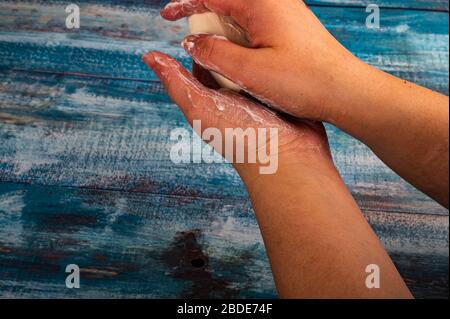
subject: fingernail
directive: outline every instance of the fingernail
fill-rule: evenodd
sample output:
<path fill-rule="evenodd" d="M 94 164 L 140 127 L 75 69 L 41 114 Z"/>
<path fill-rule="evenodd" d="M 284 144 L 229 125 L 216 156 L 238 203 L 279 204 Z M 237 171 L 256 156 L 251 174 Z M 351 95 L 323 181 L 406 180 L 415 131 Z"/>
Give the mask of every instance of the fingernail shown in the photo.
<path fill-rule="evenodd" d="M 171 9 L 180 7 L 182 4 L 178 2 L 172 2 L 168 3 L 165 7 L 163 7 L 162 11 L 165 11 Z"/>
<path fill-rule="evenodd" d="M 192 55 L 194 51 L 195 47 L 195 41 L 197 40 L 198 36 L 192 35 L 188 36 L 182 41 L 182 47 L 186 50 L 188 54 Z"/>
<path fill-rule="evenodd" d="M 147 53 L 143 56 L 142 57 L 143 62 L 150 67 L 153 67 L 155 63 L 155 58 L 152 52 L 148 52 L 150 53 Z"/>
<path fill-rule="evenodd" d="M 172 20 L 176 18 L 178 14 L 180 14 L 181 10 L 181 6 L 180 3 L 176 2 L 170 2 L 170 3 L 166 5 L 162 10 L 161 8 L 160 15 L 164 18 L 170 20 Z"/>

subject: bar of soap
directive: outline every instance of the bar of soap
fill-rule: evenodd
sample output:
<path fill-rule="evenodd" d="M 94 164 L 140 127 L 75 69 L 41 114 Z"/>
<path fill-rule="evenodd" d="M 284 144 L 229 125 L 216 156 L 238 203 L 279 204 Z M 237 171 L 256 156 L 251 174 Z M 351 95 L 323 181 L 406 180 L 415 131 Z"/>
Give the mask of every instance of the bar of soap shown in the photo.
<path fill-rule="evenodd" d="M 190 33 L 193 34 L 213 34 L 219 36 L 223 36 L 230 41 L 242 46 L 249 47 L 249 41 L 246 32 L 230 17 L 226 17 L 220 16 L 214 13 L 206 12 L 208 13 L 196 14 L 188 17 Z M 222 76 L 216 73 L 211 71 L 211 73 L 220 86 L 239 92 L 241 89 L 237 84 Z"/>

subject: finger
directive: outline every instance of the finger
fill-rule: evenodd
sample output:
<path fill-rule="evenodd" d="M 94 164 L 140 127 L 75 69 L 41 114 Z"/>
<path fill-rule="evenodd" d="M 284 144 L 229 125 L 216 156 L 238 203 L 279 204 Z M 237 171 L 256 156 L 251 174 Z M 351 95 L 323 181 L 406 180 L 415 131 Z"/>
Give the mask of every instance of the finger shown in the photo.
<path fill-rule="evenodd" d="M 258 86 L 256 79 L 261 79 L 265 68 L 261 67 L 267 64 L 268 58 L 266 54 L 270 48 L 259 49 L 257 50 L 243 47 L 229 41 L 223 37 L 205 34 L 187 36 L 182 43 L 184 48 L 197 64 L 209 70 L 216 72 L 235 83 L 243 89 L 253 91 L 258 91 L 256 86 Z"/>
<path fill-rule="evenodd" d="M 194 120 L 200 119 L 204 122 L 206 127 L 216 127 L 223 130 L 228 127 L 271 127 L 284 126 L 281 120 L 271 111 L 259 104 L 252 102 L 241 96 L 224 91 L 216 91 L 205 86 L 201 83 L 191 74 L 176 60 L 160 52 L 150 52 L 143 57 L 144 62 L 152 69 L 161 80 L 169 95 L 180 108 L 190 123 Z"/>
<path fill-rule="evenodd" d="M 168 94 L 177 105 L 178 105 L 190 124 L 192 125 L 194 120 L 201 120 L 207 127 L 217 127 L 220 123 L 219 118 L 224 116 L 230 121 L 234 123 L 235 119 L 228 116 L 229 110 L 225 108 L 226 102 L 221 99 L 220 93 L 206 87 L 183 67 L 180 63 L 171 57 L 159 52 L 151 52 L 143 56 L 143 61 L 153 70 L 160 79 L 166 89 Z"/>
<path fill-rule="evenodd" d="M 179 20 L 179 19 L 190 16 L 190 15 L 202 13 L 211 11 L 205 7 L 203 0 L 173 0 L 161 10 L 161 16 L 165 19 L 171 21 Z"/>
<path fill-rule="evenodd" d="M 222 16 L 231 16 L 239 25 L 245 29 L 249 28 L 248 27 L 250 12 L 251 8 L 248 0 L 226 0 L 228 1 L 220 0 L 172 0 L 168 5 L 161 10 L 161 16 L 166 19 L 171 21 L 176 20 L 193 15 L 210 11 Z"/>
<path fill-rule="evenodd" d="M 278 131 L 284 143 L 300 140 L 301 136 L 296 127 L 284 121 L 275 113 L 259 104 L 253 102 L 235 92 L 224 89 L 217 91 L 207 88 L 185 69 L 174 59 L 164 54 L 157 52 L 150 52 L 143 57 L 144 62 L 152 69 L 161 80 L 171 97 L 184 113 L 189 123 L 193 126 L 195 131 L 228 160 L 234 163 L 243 163 L 251 154 L 265 155 L 257 161 L 249 161 L 251 169 L 267 165 L 267 159 L 278 153 Z M 202 135 L 208 129 L 218 129 L 222 136 L 211 143 L 210 135 Z M 227 134 L 231 134 L 231 141 L 235 143 L 236 151 L 228 153 L 225 147 Z M 253 131 L 256 139 L 244 138 L 248 128 L 258 129 Z M 262 151 L 266 150 L 270 143 L 270 154 L 268 158 Z M 240 138 L 234 140 L 235 134 L 245 134 Z M 201 120 L 200 127 L 195 125 L 197 120 Z M 266 128 L 263 133 L 259 128 Z M 241 167 L 240 164 L 235 164 L 237 168 Z M 255 150 L 249 153 L 245 150 Z M 242 151 L 238 156 L 238 150 Z M 226 132 L 231 129 L 231 133 Z M 233 160 L 238 158 L 237 162 Z"/>
<path fill-rule="evenodd" d="M 203 109 L 206 98 L 213 95 L 213 91 L 202 84 L 191 74 L 176 60 L 160 52 L 150 52 L 143 56 L 143 60 L 155 73 L 161 81 L 166 89 L 168 94 L 179 107 L 188 119 L 189 121 L 193 116 L 193 110 L 197 108 Z"/>

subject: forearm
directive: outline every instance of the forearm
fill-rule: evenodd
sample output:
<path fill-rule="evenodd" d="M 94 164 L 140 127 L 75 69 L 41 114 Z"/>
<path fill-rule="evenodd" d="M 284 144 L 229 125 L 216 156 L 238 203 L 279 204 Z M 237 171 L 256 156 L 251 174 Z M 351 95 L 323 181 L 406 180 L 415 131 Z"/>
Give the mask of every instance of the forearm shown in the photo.
<path fill-rule="evenodd" d="M 220 37 L 205 34 L 187 37 L 183 43 L 187 52 L 198 64 L 227 78 L 251 95 L 279 110 L 299 118 L 331 122 L 361 140 L 375 151 L 378 156 L 406 180 L 444 205 L 448 207 L 448 98 L 441 95 L 389 75 L 369 66 L 356 58 L 331 35 L 302 1 L 293 0 L 285 1 L 280 5 L 274 0 L 266 0 L 255 3 L 243 0 L 228 1 L 210 0 L 174 1 L 161 12 L 166 19 L 172 20 L 211 10 L 217 14 L 232 17 L 245 32 L 242 39 L 249 40 L 249 48 L 240 46 Z M 266 27 L 269 20 L 271 28 Z"/>
<path fill-rule="evenodd" d="M 280 168 L 276 175 L 261 176 L 256 179 L 248 174 L 240 174 L 247 185 L 268 253 L 278 291 L 281 297 L 289 298 L 407 298 L 411 296 L 402 279 L 382 246 L 361 213 L 357 205 L 348 191 L 330 160 L 305 159 L 297 162 L 294 169 L 280 157 Z M 381 270 L 381 289 L 368 289 L 365 284 L 368 275 L 365 271 L 366 266 L 377 263 Z"/>
<path fill-rule="evenodd" d="M 448 172 L 449 118 L 448 97 L 392 76 L 354 59 L 340 69 L 341 79 L 330 102 L 334 104 L 329 121 L 362 141 L 372 149 L 387 165 L 412 184 L 448 208 Z"/>
<path fill-rule="evenodd" d="M 277 171 L 271 175 L 263 175 L 260 170 L 262 163 L 244 162 L 235 166 L 248 188 L 268 251 L 278 289 L 282 297 L 410 297 L 408 291 L 392 263 L 363 217 L 339 176 L 332 162 L 323 126 L 316 123 L 297 121 L 290 121 L 235 93 L 212 90 L 204 86 L 175 60 L 159 52 L 151 52 L 143 57 L 144 62 L 153 69 L 164 85 L 172 99 L 178 104 L 190 123 L 201 118 L 203 127 L 216 128 L 219 136 L 229 128 L 257 129 L 275 128 L 278 133 L 273 136 L 276 148 L 272 148 L 272 136 L 267 142 L 267 136 L 263 134 L 269 147 L 271 155 L 277 154 Z M 377 264 L 381 270 L 381 289 L 368 290 L 365 286 L 365 268 L 371 264 Z M 224 154 L 218 138 L 219 143 L 215 143 L 216 150 Z M 258 139 L 257 147 L 263 147 L 262 141 Z M 204 139 L 211 141 L 210 132 Z"/>

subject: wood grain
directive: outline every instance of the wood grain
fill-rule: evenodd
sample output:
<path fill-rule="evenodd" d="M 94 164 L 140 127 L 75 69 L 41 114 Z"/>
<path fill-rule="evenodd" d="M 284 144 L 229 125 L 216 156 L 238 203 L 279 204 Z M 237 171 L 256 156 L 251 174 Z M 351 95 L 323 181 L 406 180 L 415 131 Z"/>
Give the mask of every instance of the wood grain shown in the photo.
<path fill-rule="evenodd" d="M 321 6 L 344 7 L 365 7 L 370 4 L 375 4 L 382 8 L 391 8 L 417 10 L 448 11 L 449 7 L 449 3 L 448 0 L 305 0 L 304 2 L 310 6 Z M 78 0 L 77 4 L 84 6 L 89 4 L 107 6 L 123 7 L 133 9 L 152 6 L 160 8 L 170 1 L 168 0 L 97 0 Z M 43 4 L 47 5 L 62 4 L 67 5 L 66 0 L 26 0 L 27 3 Z M 14 3 L 18 1 L 7 1 Z"/>
<path fill-rule="evenodd" d="M 230 165 L 174 165 L 169 159 L 169 132 L 176 127 L 188 127 L 181 113 L 168 98 L 154 75 L 142 64 L 140 57 L 145 51 L 157 49 L 173 55 L 188 67 L 191 61 L 178 45 L 186 31 L 184 22 L 169 24 L 157 16 L 163 1 L 111 1 L 91 0 L 81 1 L 82 27 L 77 32 L 64 29 L 66 1 L 0 2 L 0 297 L 139 297 L 275 297 L 276 293 L 261 238 L 244 186 Z M 365 215 L 387 248 L 417 298 L 448 298 L 448 212 L 406 183 L 391 171 L 363 145 L 331 126 L 327 126 L 335 161 L 347 184 L 363 209 Z M 448 94 L 448 8 L 448 1 L 379 1 L 383 9 L 381 30 L 365 29 L 365 1 L 310 1 L 314 11 L 336 37 L 353 52 L 364 60 L 393 74 Z M 82 267 L 82 290 L 65 289 L 64 266 L 75 262 Z"/>
<path fill-rule="evenodd" d="M 106 298 L 129 297 L 135 298 L 154 297 L 223 297 L 263 298 L 276 296 L 262 240 L 249 202 L 245 199 L 200 197 L 62 187 L 2 183 L 0 187 L 0 279 L 2 297 L 102 297 Z M 406 213 L 366 212 L 364 213 L 391 254 L 399 269 L 417 297 L 442 297 L 448 287 L 446 270 L 448 266 L 447 229 L 441 225 L 448 223 L 448 217 L 432 215 L 424 216 Z M 70 290 L 65 287 L 65 265 L 76 262 L 82 270 L 82 289 Z"/>

